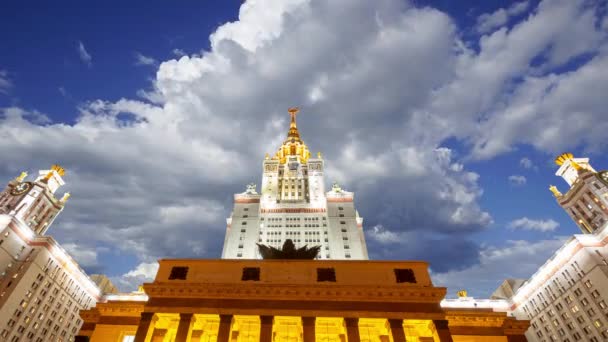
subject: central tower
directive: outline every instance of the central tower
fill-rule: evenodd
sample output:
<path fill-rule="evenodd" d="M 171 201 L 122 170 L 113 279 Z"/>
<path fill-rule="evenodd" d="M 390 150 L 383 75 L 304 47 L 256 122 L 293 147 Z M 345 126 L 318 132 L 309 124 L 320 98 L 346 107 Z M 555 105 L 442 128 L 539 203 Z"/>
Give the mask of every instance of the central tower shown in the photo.
<path fill-rule="evenodd" d="M 261 259 L 255 243 L 261 243 L 279 248 L 286 239 L 291 239 L 297 247 L 321 245 L 320 259 L 368 259 L 367 251 L 362 226 L 362 220 L 354 206 L 354 194 L 343 190 L 336 182 L 330 191 L 325 193 L 324 162 L 319 152 L 316 158 L 311 158 L 310 151 L 300 136 L 296 120 L 298 108 L 289 108 L 290 125 L 287 137 L 272 158 L 267 154 L 263 162 L 263 171 L 261 193 L 258 193 L 255 184 L 248 185 L 245 192 L 234 195 L 234 210 L 228 220 L 222 258 Z"/>

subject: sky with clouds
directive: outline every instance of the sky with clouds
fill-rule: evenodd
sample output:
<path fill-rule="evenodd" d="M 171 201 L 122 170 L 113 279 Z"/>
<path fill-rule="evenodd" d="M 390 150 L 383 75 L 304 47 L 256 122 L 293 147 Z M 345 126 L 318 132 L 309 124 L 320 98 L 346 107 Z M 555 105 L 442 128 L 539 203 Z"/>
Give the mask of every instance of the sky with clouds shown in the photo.
<path fill-rule="evenodd" d="M 90 272 L 106 272 L 122 290 L 131 290 L 155 273 L 155 260 L 164 257 L 219 258 L 227 218 L 230 214 L 233 194 L 243 191 L 246 183 L 260 183 L 263 155 L 274 152 L 286 134 L 288 123 L 287 107 L 300 106 L 299 129 L 310 150 L 324 152 L 327 183 L 335 180 L 355 195 L 372 259 L 429 260 L 435 285 L 447 286 L 450 298 L 463 287 L 474 297 L 486 297 L 507 277 L 529 277 L 577 228 L 555 202 L 547 188 L 554 183 L 564 192 L 568 184 L 554 175 L 553 157 L 564 151 L 590 157 L 596 169 L 608 168 L 605 154 L 608 126 L 608 31 L 607 2 L 598 0 L 492 1 L 318 0 L 212 1 L 178 7 L 167 2 L 125 4 L 105 2 L 93 8 L 75 2 L 70 7 L 5 7 L 0 13 L 0 156 L 0 179 L 9 180 L 25 169 L 31 173 L 57 162 L 66 168 L 66 186 L 59 190 L 73 193 L 68 205 L 49 231 Z"/>

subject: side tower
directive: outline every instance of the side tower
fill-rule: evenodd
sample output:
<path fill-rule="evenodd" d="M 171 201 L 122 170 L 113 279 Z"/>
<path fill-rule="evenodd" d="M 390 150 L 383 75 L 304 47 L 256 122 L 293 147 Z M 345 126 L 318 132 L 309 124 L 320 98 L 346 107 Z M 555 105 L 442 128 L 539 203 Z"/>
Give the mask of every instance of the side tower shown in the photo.
<path fill-rule="evenodd" d="M 26 181 L 27 173 L 23 171 L 20 176 L 9 182 L 6 188 L 0 194 L 0 214 L 6 214 L 28 226 L 36 235 L 44 235 L 58 214 L 63 210 L 65 203 L 71 194 L 65 193 L 61 199 L 55 198 L 55 193 L 59 187 L 65 184 L 62 177 L 65 173 L 64 169 L 57 165 L 53 165 L 50 170 L 40 170 L 37 178 L 33 181 Z"/>
<path fill-rule="evenodd" d="M 589 163 L 589 158 L 574 158 L 571 153 L 564 153 L 556 158 L 555 162 L 559 167 L 556 173 L 557 176 L 561 176 L 567 182 L 570 187 L 563 195 L 555 186 L 551 185 L 550 189 L 556 198 L 558 203 L 576 223 L 583 233 L 592 233 L 603 226 L 608 220 L 608 170 L 597 172 Z"/>
<path fill-rule="evenodd" d="M 362 219 L 355 210 L 353 200 L 354 194 L 343 190 L 336 185 L 330 192 L 325 192 L 324 161 L 320 152 L 313 158 L 308 148 L 301 138 L 296 123 L 297 108 L 289 108 L 290 126 L 286 139 L 273 157 L 266 155 L 262 167 L 263 171 L 261 191 L 257 193 L 255 185 L 251 184 L 244 193 L 236 194 L 234 198 L 235 203 L 232 215 L 227 220 L 227 228 L 222 258 L 260 259 L 256 243 L 262 243 L 275 247 L 280 247 L 286 239 L 291 239 L 297 247 L 321 245 L 320 259 L 368 259 L 367 251 L 362 226 Z"/>
<path fill-rule="evenodd" d="M 27 173 L 23 172 L 20 176 L 10 181 L 4 190 L 0 192 L 0 341 L 72 341 L 82 324 L 78 311 L 94 306 L 100 297 L 100 291 L 73 259 L 53 238 L 45 234 L 57 216 L 63 210 L 70 193 L 66 193 L 59 199 L 54 196 L 58 189 L 63 184 L 64 169 L 54 164 L 49 170 L 40 170 L 37 179 L 26 181 Z"/>

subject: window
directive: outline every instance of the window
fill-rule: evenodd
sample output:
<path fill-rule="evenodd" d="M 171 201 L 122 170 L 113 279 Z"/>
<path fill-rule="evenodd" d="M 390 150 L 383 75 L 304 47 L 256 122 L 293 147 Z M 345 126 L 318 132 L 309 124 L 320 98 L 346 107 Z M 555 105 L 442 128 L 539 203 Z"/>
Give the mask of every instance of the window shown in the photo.
<path fill-rule="evenodd" d="M 128 335 L 124 336 L 121 342 L 134 342 L 135 340 L 135 335 Z"/>
<path fill-rule="evenodd" d="M 591 288 L 592 286 L 592 284 L 590 280 L 586 280 L 588 281 L 584 281 L 586 282 L 584 283 L 587 288 Z"/>
<path fill-rule="evenodd" d="M 188 267 L 172 267 L 169 277 L 169 280 L 175 280 L 177 279 L 182 280 L 186 280 L 187 275 L 188 271 Z"/>
<path fill-rule="evenodd" d="M 336 282 L 335 268 L 317 268 L 317 281 L 320 282 Z"/>
<path fill-rule="evenodd" d="M 241 280 L 244 281 L 259 281 L 260 279 L 260 268 L 258 267 L 244 267 L 242 271 L 242 276 Z"/>
<path fill-rule="evenodd" d="M 415 275 L 412 269 L 394 269 L 395 276 L 397 284 L 398 283 L 416 283 L 416 280 Z"/>

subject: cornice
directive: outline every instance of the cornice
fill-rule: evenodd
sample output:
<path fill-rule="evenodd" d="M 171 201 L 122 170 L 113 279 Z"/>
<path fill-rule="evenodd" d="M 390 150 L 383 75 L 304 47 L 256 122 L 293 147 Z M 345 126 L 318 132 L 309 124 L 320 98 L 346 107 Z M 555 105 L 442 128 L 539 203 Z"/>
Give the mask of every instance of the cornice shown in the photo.
<path fill-rule="evenodd" d="M 137 303 L 129 302 L 112 302 L 110 303 L 98 303 L 96 308 L 100 315 L 105 316 L 129 316 L 140 317 L 141 313 L 144 309 L 145 303 L 141 302 Z"/>
<path fill-rule="evenodd" d="M 412 286 L 386 286 L 382 287 L 372 286 L 352 286 L 318 285 L 313 287 L 309 285 L 265 284 L 216 284 L 170 283 L 163 282 L 144 284 L 145 293 L 151 298 L 202 298 L 225 299 L 243 299 L 243 298 L 259 300 L 313 300 L 336 301 L 359 301 L 417 303 L 439 303 L 444 297 L 447 289 L 443 288 Z"/>

